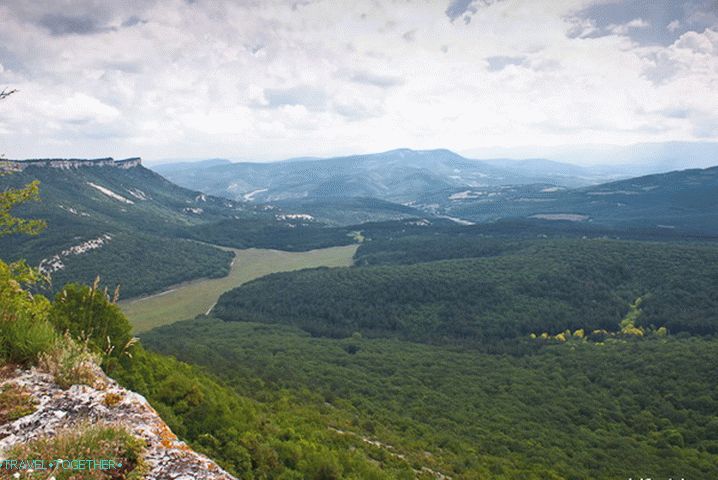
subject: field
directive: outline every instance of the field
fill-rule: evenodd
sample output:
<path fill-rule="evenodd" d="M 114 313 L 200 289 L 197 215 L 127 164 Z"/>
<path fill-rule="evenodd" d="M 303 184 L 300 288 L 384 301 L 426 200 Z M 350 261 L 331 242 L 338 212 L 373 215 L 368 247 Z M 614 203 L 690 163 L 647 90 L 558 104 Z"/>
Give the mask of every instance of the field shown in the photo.
<path fill-rule="evenodd" d="M 358 245 L 349 245 L 301 252 L 290 252 L 266 249 L 233 249 L 236 256 L 229 274 L 225 277 L 217 279 L 203 279 L 184 283 L 152 296 L 122 301 L 120 305 L 132 324 L 135 333 L 140 333 L 161 325 L 169 324 L 179 320 L 191 319 L 200 314 L 206 313 L 215 303 L 222 293 L 256 278 L 276 272 L 287 271 L 324 266 L 331 267 L 348 266 L 352 264 L 352 258 Z"/>

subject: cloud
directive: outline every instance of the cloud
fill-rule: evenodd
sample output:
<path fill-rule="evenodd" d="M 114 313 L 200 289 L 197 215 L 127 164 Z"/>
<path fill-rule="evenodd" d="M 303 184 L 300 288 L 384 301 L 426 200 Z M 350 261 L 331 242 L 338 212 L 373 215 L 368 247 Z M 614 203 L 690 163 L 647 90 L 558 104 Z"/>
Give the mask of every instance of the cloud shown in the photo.
<path fill-rule="evenodd" d="M 415 29 L 404 32 L 401 37 L 406 41 L 408 42 L 412 42 L 415 40 L 416 34 L 416 29 Z"/>
<path fill-rule="evenodd" d="M 402 78 L 390 75 L 379 74 L 363 71 L 354 71 L 346 75 L 352 82 L 383 88 L 395 87 L 403 84 L 405 82 Z"/>
<path fill-rule="evenodd" d="M 472 7 L 473 0 L 452 0 L 444 13 L 453 21 L 461 16 L 465 13 L 470 12 L 475 12 L 475 7 Z"/>
<path fill-rule="evenodd" d="M 327 155 L 386 150 L 397 147 L 470 149 L 495 145 L 652 142 L 665 140 L 718 139 L 713 118 L 718 108 L 715 85 L 718 68 L 718 44 L 709 4 L 702 0 L 639 2 L 635 0 L 535 2 L 521 0 L 420 2 L 359 0 L 353 2 L 301 1 L 294 4 L 278 0 L 242 2 L 231 1 L 135 0 L 108 2 L 97 0 L 0 1 L 0 85 L 21 90 L 0 105 L 0 151 L 14 157 L 51 156 L 141 156 L 149 158 L 181 156 L 272 159 L 303 155 Z M 413 42 L 400 38 L 409 31 Z"/>
<path fill-rule="evenodd" d="M 502 70 L 508 66 L 513 65 L 522 65 L 526 63 L 526 57 L 520 56 L 494 56 L 486 58 L 488 65 L 489 71 L 498 71 Z"/>
<path fill-rule="evenodd" d="M 640 18 L 636 18 L 624 24 L 616 25 L 611 24 L 606 27 L 609 31 L 615 34 L 621 35 L 625 35 L 630 33 L 634 29 L 642 29 L 647 28 L 651 25 L 648 22 Z"/>
<path fill-rule="evenodd" d="M 270 108 L 274 108 L 286 106 L 303 106 L 310 110 L 321 110 L 327 105 L 327 95 L 325 91 L 319 88 L 308 86 L 298 86 L 290 88 L 278 89 L 269 88 L 264 90 L 264 97 L 266 101 L 266 106 Z"/>
<path fill-rule="evenodd" d="M 485 7 L 502 0 L 451 0 L 445 12 L 446 15 L 452 22 L 458 18 L 463 17 L 465 24 L 470 24 L 472 15 L 476 13 L 480 7 Z"/>
<path fill-rule="evenodd" d="M 124 27 L 132 27 L 136 25 L 141 24 L 147 23 L 147 21 L 142 19 L 138 16 L 136 15 L 132 15 L 124 21 L 122 22 L 121 26 Z"/>
<path fill-rule="evenodd" d="M 70 16 L 62 14 L 49 14 L 43 16 L 39 21 L 40 25 L 48 29 L 52 35 L 68 35 L 72 34 L 85 35 L 115 30 L 114 28 L 99 24 L 96 19 L 90 16 Z"/>
<path fill-rule="evenodd" d="M 673 0 L 620 0 L 590 2 L 585 8 L 579 10 L 571 17 L 575 27 L 568 32 L 570 37 L 595 38 L 610 35 L 624 35 L 640 45 L 670 45 L 683 34 L 689 31 L 699 31 L 718 25 L 718 2 L 714 0 L 689 0 L 680 2 Z"/>

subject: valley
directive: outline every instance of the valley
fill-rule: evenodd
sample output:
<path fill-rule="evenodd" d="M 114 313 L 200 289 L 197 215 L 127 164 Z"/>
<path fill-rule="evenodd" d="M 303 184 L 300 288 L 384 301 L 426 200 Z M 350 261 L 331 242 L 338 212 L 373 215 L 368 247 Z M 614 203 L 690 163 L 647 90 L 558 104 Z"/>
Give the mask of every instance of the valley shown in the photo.
<path fill-rule="evenodd" d="M 135 333 L 142 333 L 153 328 L 181 320 L 190 319 L 202 314 L 208 314 L 222 293 L 252 280 L 273 273 L 307 268 L 326 267 L 345 267 L 352 264 L 352 258 L 359 245 L 340 246 L 302 252 L 292 252 L 264 249 L 227 249 L 235 254 L 228 275 L 221 278 L 193 280 L 189 282 L 173 286 L 169 289 L 147 297 L 123 300 L 119 304 L 129 320 Z"/>
<path fill-rule="evenodd" d="M 71 325 L 80 337 L 113 319 L 115 336 L 141 338 L 128 355 L 105 354 L 102 366 L 120 383 L 144 396 L 179 437 L 239 478 L 412 479 L 617 478 L 628 475 L 715 477 L 718 448 L 718 394 L 714 369 L 703 368 L 718 361 L 718 259 L 715 168 L 674 172 L 582 187 L 537 183 L 461 185 L 424 175 L 437 164 L 448 179 L 463 160 L 445 151 L 401 151 L 348 158 L 349 167 L 319 169 L 325 180 L 311 196 L 290 188 L 278 199 L 273 188 L 256 184 L 235 200 L 177 186 L 133 160 L 126 168 L 77 160 L 65 168 L 21 164 L 15 172 L 0 179 L 7 192 L 39 179 L 40 202 L 23 204 L 17 214 L 46 221 L 49 227 L 37 236 L 6 235 L 0 242 L 10 260 L 25 258 L 52 279 L 33 288 L 38 302 L 49 296 L 48 318 L 61 329 Z M 378 172 L 389 155 L 390 175 L 365 181 L 366 170 Z M 179 169 L 202 184 L 204 172 L 191 165 Z M 205 166 L 210 179 L 214 168 L 236 168 L 214 160 Z M 321 160 L 290 161 L 302 184 L 302 163 Z M 404 168 L 403 161 L 417 161 L 423 172 Z M 118 305 L 109 293 L 120 284 Z M 267 176 L 277 165 L 257 167 Z"/>
<path fill-rule="evenodd" d="M 718 0 L 656 1 L 637 0 L 235 1 L 162 0 L 158 1 L 0 1 L 0 480 L 718 480 Z"/>

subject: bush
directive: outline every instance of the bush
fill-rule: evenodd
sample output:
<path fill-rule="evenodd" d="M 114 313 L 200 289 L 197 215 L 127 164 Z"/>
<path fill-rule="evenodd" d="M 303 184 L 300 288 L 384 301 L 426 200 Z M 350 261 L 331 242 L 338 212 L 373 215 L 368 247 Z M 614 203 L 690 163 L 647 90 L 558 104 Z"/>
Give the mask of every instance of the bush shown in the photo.
<path fill-rule="evenodd" d="M 50 311 L 50 320 L 60 332 L 69 332 L 74 337 L 87 342 L 90 349 L 107 357 L 112 357 L 116 358 L 127 352 L 132 345 L 131 326 L 121 310 L 108 296 L 106 291 L 100 291 L 97 287 L 99 282 L 99 278 L 92 287 L 75 284 L 69 284 L 57 295 Z"/>
<path fill-rule="evenodd" d="M 11 384 L 3 386 L 0 392 L 0 424 L 4 424 L 33 413 L 35 410 L 35 402 L 30 393 L 21 387 Z"/>
<path fill-rule="evenodd" d="M 23 262 L 19 262 L 8 264 L 0 261 L 0 361 L 16 363 L 24 365 L 35 363 L 40 353 L 48 349 L 57 339 L 57 334 L 54 328 L 47 320 L 50 304 L 46 298 L 40 295 L 33 295 L 24 287 L 38 282 L 41 278 L 38 273 Z"/>

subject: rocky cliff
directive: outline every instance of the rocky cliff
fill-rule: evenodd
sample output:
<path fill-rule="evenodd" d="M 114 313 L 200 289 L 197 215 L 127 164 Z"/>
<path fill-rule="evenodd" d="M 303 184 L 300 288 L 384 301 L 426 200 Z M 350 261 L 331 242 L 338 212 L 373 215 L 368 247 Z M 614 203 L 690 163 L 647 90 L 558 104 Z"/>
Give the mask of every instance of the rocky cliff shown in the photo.
<path fill-rule="evenodd" d="M 105 425 L 124 428 L 127 432 L 143 441 L 144 478 L 154 480 L 186 480 L 197 479 L 234 480 L 234 478 L 205 456 L 195 452 L 175 436 L 157 413 L 141 395 L 124 389 L 98 369 L 96 376 L 98 380 L 93 386 L 74 385 L 65 391 L 55 384 L 51 376 L 34 369 L 29 370 L 4 368 L 0 385 L 0 390 L 4 392 L 14 389 L 28 396 L 32 405 L 20 417 L 2 415 L 4 423 L 0 425 L 0 459 L 9 461 L 8 452 L 18 446 L 41 438 L 52 440 L 59 432 L 77 429 L 84 425 Z M 86 452 L 90 457 L 93 452 Z"/>
<path fill-rule="evenodd" d="M 30 159 L 24 160 L 4 159 L 0 160 L 0 171 L 22 171 L 30 167 L 37 167 L 67 169 L 91 167 L 110 167 L 126 169 L 141 165 L 141 158 L 138 157 L 116 160 L 110 157 L 105 158 L 93 159 Z"/>

